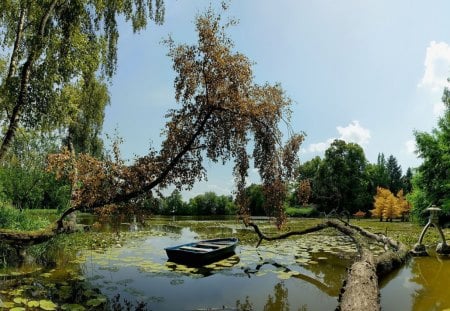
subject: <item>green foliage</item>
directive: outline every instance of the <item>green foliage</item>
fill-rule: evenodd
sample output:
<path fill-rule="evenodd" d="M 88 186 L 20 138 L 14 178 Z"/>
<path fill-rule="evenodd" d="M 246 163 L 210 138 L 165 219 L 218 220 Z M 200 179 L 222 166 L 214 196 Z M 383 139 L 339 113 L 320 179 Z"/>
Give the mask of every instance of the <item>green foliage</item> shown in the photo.
<path fill-rule="evenodd" d="M 288 206 L 287 208 L 286 206 L 286 214 L 291 217 L 316 217 L 319 215 L 317 210 L 316 207 L 312 206 L 303 207 L 297 208 L 299 207 L 292 207 Z"/>
<path fill-rule="evenodd" d="M 21 211 L 15 208 L 8 206 L 3 203 L 0 209 L 0 228 L 4 229 L 8 229 L 24 231 L 40 229 L 45 227 L 50 224 L 48 219 L 37 215 L 26 210 Z"/>
<path fill-rule="evenodd" d="M 413 179 L 413 192 L 410 197 L 413 204 L 413 214 L 419 217 L 423 214 L 423 209 L 432 204 L 441 207 L 446 215 L 450 216 L 450 91 L 446 88 L 442 99 L 446 107 L 445 114 L 438 120 L 438 127 L 434 129 L 431 133 L 421 132 L 416 132 L 415 135 L 418 155 L 423 159 L 423 163 L 419 167 L 416 174 Z"/>
<path fill-rule="evenodd" d="M 0 167 L 0 191 L 3 199 L 19 209 L 28 209 L 45 208 L 62 209 L 66 208 L 70 197 L 70 188 L 68 184 L 61 180 L 56 180 L 54 175 L 45 170 L 46 160 L 46 154 L 56 150 L 57 139 L 52 135 L 46 136 L 36 132 L 29 132 L 21 134 L 14 142 L 6 160 Z"/>
<path fill-rule="evenodd" d="M 56 0 L 48 1 L 27 1 L 10 0 L 0 2 L 0 54 L 4 54 L 9 63 L 0 66 L 0 122 L 6 126 L 0 149 L 0 159 L 4 156 L 15 136 L 18 126 L 31 130 L 53 131 L 62 128 L 67 129 L 70 125 L 75 126 L 71 119 L 85 118 L 89 113 L 85 113 L 87 106 L 79 107 L 84 111 L 80 114 L 76 110 L 74 115 L 69 115 L 75 111 L 61 104 L 60 99 L 67 86 L 80 81 L 84 82 L 98 80 L 100 75 L 110 79 L 117 69 L 118 18 L 122 16 L 127 21 L 131 22 L 134 31 L 139 31 L 145 28 L 151 19 L 158 24 L 162 23 L 164 18 L 164 2 L 160 0 L 121 0 L 112 2 L 84 0 L 60 2 Z M 104 100 L 95 97 L 86 104 L 91 108 L 86 110 L 104 108 Z"/>
<path fill-rule="evenodd" d="M 265 203 L 265 198 L 262 186 L 257 184 L 253 184 L 248 187 L 245 191 L 246 198 L 248 201 L 247 205 L 251 214 L 257 216 L 266 215 L 266 213 L 264 209 Z"/>
<path fill-rule="evenodd" d="M 236 213 L 237 209 L 231 196 L 219 196 L 213 192 L 207 192 L 203 194 L 195 196 L 194 198 L 190 199 L 188 203 L 184 202 L 180 192 L 178 190 L 174 190 L 169 196 L 160 200 L 159 205 L 159 209 L 155 209 L 154 212 L 164 215 L 231 215 Z"/>
<path fill-rule="evenodd" d="M 193 215 L 227 215 L 232 213 L 236 211 L 232 198 L 227 196 L 218 196 L 213 192 L 206 192 L 205 194 L 199 195 L 193 198 L 189 202 L 189 209 Z"/>
<path fill-rule="evenodd" d="M 325 152 L 325 156 L 317 172 L 316 181 L 316 187 L 317 199 L 323 209 L 330 211 L 335 209 L 339 212 L 346 212 L 352 214 L 358 210 L 367 210 L 367 207 L 371 205 L 372 197 L 367 191 L 366 160 L 363 150 L 359 145 L 352 143 L 347 143 L 341 140 L 335 140 Z"/>
<path fill-rule="evenodd" d="M 104 111 L 106 106 L 109 102 L 109 96 L 106 84 L 93 78 L 81 83 L 68 84 L 62 91 L 59 108 L 66 110 L 71 110 L 67 115 L 68 132 L 66 137 L 63 142 L 66 146 L 71 142 L 77 153 L 86 153 L 96 157 L 101 157 L 103 152 L 103 142 L 99 136 L 102 128 L 104 117 Z"/>
<path fill-rule="evenodd" d="M 401 180 L 402 176 L 402 171 L 400 166 L 398 165 L 397 160 L 393 155 L 390 155 L 386 164 L 386 168 L 388 175 L 388 187 L 391 192 L 395 194 L 396 193 L 401 189 L 403 185 Z"/>

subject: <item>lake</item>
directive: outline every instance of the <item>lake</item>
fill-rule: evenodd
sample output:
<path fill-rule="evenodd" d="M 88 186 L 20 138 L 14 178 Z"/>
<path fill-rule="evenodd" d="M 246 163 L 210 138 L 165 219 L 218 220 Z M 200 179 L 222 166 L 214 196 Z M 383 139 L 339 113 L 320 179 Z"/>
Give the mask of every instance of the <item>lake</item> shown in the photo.
<path fill-rule="evenodd" d="M 32 301 L 49 301 L 56 305 L 55 309 L 74 310 L 119 310 L 128 304 L 137 309 L 140 304 L 150 310 L 333 310 L 337 305 L 337 297 L 348 266 L 357 252 L 349 239 L 330 229 L 314 234 L 273 242 L 264 242 L 256 249 L 257 239 L 255 234 L 234 218 L 224 219 L 206 219 L 154 217 L 144 223 L 96 224 L 94 231 L 56 241 L 45 251 L 55 257 L 41 265 L 33 261 L 20 267 L 0 269 L 0 298 L 3 304 L 10 308 L 24 306 Z M 450 280 L 450 260 L 433 255 L 425 258 L 413 258 L 407 265 L 385 278 L 381 283 L 381 301 L 383 310 L 442 310 L 450 307 L 450 296 L 444 285 Z M 199 268 L 194 268 L 169 262 L 163 248 L 196 240 L 230 236 L 238 237 L 240 242 L 235 255 L 222 261 Z M 290 229 L 299 229 L 316 224 L 321 220 L 294 219 L 289 222 Z M 262 230 L 275 232 L 273 225 L 266 220 L 259 220 Z M 90 236 L 89 245 L 81 243 L 82 235 Z M 90 217 L 83 220 L 90 225 L 96 220 Z M 374 253 L 382 252 L 381 248 L 373 246 Z"/>

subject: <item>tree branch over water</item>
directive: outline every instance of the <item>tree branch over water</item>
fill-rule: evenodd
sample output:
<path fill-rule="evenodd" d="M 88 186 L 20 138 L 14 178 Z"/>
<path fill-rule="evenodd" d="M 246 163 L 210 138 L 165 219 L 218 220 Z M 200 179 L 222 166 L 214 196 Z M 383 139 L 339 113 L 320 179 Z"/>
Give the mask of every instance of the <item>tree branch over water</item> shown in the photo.
<path fill-rule="evenodd" d="M 354 262 L 348 270 L 347 278 L 343 283 L 339 300 L 339 310 L 350 311 L 355 311 L 364 310 L 368 311 L 375 310 L 380 310 L 379 289 L 378 279 L 398 267 L 406 261 L 409 256 L 408 249 L 403 244 L 383 235 L 378 235 L 370 232 L 358 226 L 352 225 L 344 221 L 328 220 L 321 223 L 303 230 L 297 231 L 290 231 L 279 235 L 271 236 L 264 234 L 256 223 L 252 222 L 245 223 L 246 226 L 252 227 L 259 238 L 257 248 L 263 240 L 270 241 L 285 239 L 294 236 L 300 236 L 320 231 L 327 228 L 333 228 L 352 239 L 357 246 L 358 254 Z M 386 251 L 381 255 L 375 258 L 370 250 L 368 241 L 373 241 L 383 244 Z"/>

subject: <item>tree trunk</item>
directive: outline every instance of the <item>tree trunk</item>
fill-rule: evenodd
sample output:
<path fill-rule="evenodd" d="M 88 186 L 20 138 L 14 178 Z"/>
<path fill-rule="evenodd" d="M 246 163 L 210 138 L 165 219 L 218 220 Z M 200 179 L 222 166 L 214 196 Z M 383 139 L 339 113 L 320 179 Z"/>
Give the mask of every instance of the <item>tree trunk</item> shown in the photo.
<path fill-rule="evenodd" d="M 9 118 L 7 129 L 2 141 L 0 148 L 0 161 L 4 158 L 13 140 L 18 127 L 22 110 L 24 106 L 26 106 L 28 99 L 28 87 L 34 63 L 42 52 L 45 38 L 45 29 L 49 19 L 58 1 L 57 0 L 53 0 L 47 11 L 42 17 L 39 26 L 39 33 L 36 34 L 36 42 L 31 47 L 27 59 L 22 68 L 18 97 Z M 18 31 L 22 30 L 19 22 Z M 21 38 L 18 39 L 19 31 L 16 36 L 16 40 Z M 12 57 L 17 56 L 17 52 L 16 55 L 12 55 Z M 12 70 L 11 66 L 9 70 Z"/>
<path fill-rule="evenodd" d="M 258 226 L 251 222 L 245 224 L 248 226 L 252 226 L 259 238 L 257 246 L 264 240 L 270 241 L 284 239 L 296 235 L 302 235 L 319 231 L 323 229 L 331 227 L 350 237 L 356 245 L 359 253 L 358 257 L 348 270 L 346 279 L 343 284 L 339 298 L 339 304 L 336 310 L 347 311 L 375 311 L 380 310 L 380 296 L 378 279 L 403 264 L 409 256 L 409 252 L 405 245 L 389 238 L 383 235 L 378 235 L 370 232 L 360 227 L 344 222 L 340 223 L 332 220 L 329 220 L 301 231 L 292 231 L 276 236 L 270 237 L 261 232 Z M 369 249 L 366 241 L 367 239 L 376 241 L 383 244 L 387 252 L 375 258 Z"/>

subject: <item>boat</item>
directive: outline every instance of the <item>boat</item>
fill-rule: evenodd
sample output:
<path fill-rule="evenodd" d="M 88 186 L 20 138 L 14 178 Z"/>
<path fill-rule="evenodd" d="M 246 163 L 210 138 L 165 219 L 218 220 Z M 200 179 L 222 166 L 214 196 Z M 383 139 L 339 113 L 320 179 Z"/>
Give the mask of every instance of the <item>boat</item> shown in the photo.
<path fill-rule="evenodd" d="M 178 263 L 200 266 L 214 262 L 232 256 L 238 243 L 238 239 L 233 237 L 229 238 L 222 238 L 205 240 L 193 242 L 176 246 L 165 248 L 166 253 L 170 261 Z"/>

